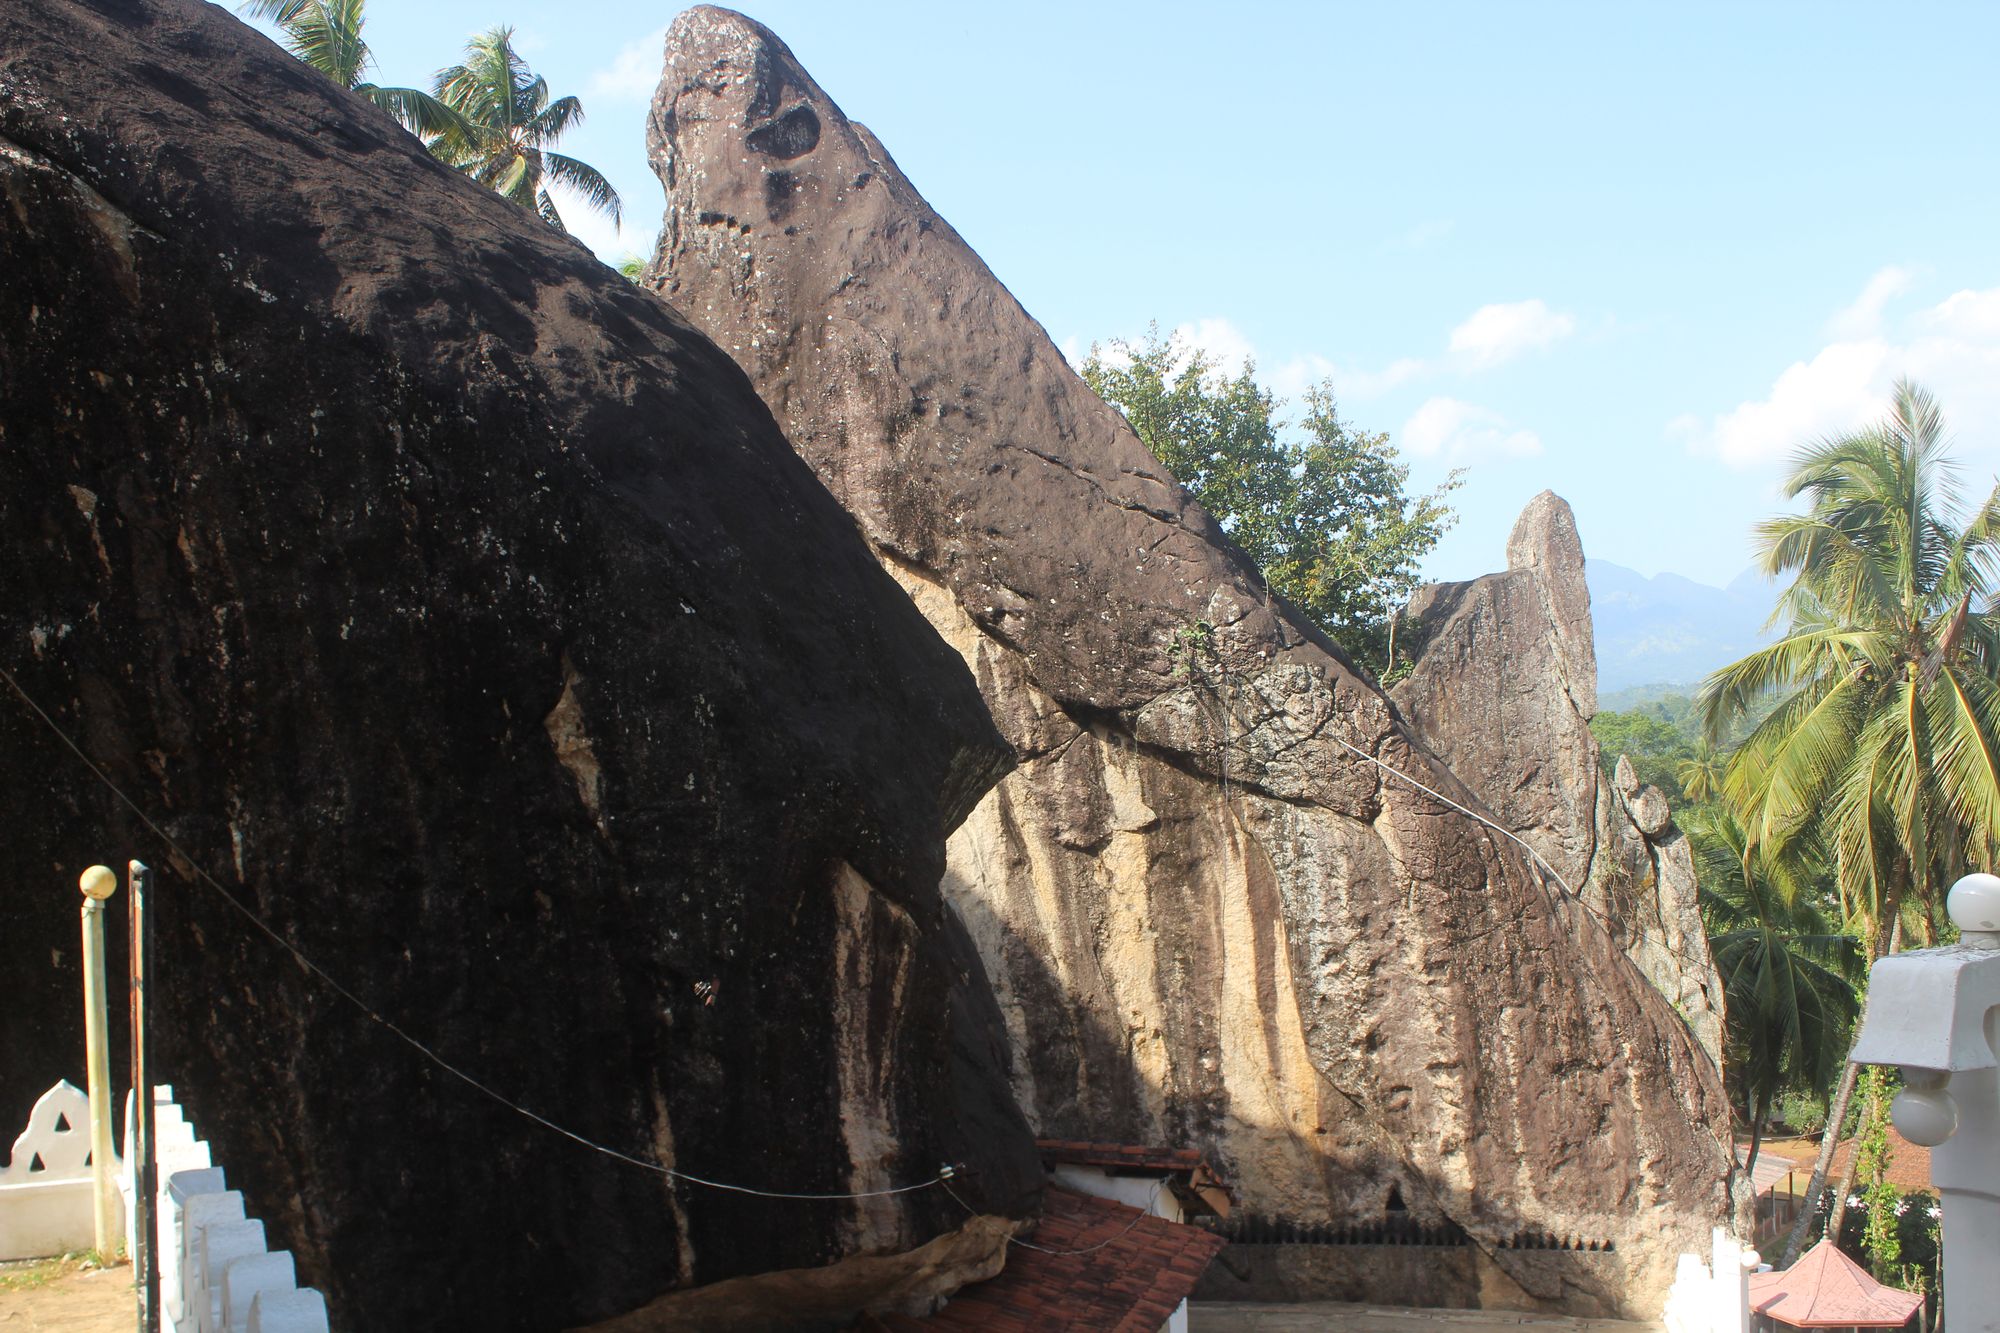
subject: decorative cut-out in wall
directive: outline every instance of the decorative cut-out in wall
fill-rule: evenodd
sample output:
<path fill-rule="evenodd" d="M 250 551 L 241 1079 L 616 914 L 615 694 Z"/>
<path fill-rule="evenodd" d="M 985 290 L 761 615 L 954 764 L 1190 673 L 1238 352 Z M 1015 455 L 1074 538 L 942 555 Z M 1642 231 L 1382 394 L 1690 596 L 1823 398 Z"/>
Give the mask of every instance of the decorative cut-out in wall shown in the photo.
<path fill-rule="evenodd" d="M 88 1099 L 85 1093 L 65 1080 L 57 1083 L 37 1100 L 24 1130 L 14 1143 L 10 1163 L 0 1170 L 0 1184 L 23 1183 L 32 1177 L 38 1180 L 56 1180 L 86 1176 L 89 1171 L 90 1142 L 88 1132 Z"/>

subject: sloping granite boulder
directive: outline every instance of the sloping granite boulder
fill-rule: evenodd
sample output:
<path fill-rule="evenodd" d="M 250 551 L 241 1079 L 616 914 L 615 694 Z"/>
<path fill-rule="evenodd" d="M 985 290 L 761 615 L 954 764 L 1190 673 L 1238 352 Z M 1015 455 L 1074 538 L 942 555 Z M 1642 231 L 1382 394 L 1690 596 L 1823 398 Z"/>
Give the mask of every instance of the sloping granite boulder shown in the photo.
<path fill-rule="evenodd" d="M 844 1193 L 918 1183 L 963 1162 L 956 1190 L 982 1209 L 1030 1206 L 1040 1173 L 1008 1080 L 1001 1020 L 966 934 L 940 898 L 945 839 L 1010 760 L 967 671 L 874 560 L 847 515 L 788 447 L 742 373 L 679 315 L 516 207 L 442 167 L 396 125 L 213 6 L 193 0 L 17 0 L 0 20 L 0 661 L 185 853 L 169 851 L 10 695 L 0 700 L 0 1036 L 9 1122 L 56 1076 L 81 1077 L 76 872 L 139 855 L 158 869 L 157 1059 L 238 1186 L 348 1329 L 549 1329 L 623 1313 L 668 1288 L 917 1245 L 967 1218 L 941 1189 L 850 1202 L 759 1198 L 675 1181 L 577 1145 L 432 1064 L 273 946 L 194 876 L 204 871 L 366 1004 L 503 1097 L 624 1155 L 767 1191 Z"/>
<path fill-rule="evenodd" d="M 1622 755 L 1608 783 L 1600 766 L 1600 748 L 1588 724 L 1596 712 L 1595 653 L 1582 547 L 1569 504 L 1545 490 L 1526 506 L 1507 542 L 1508 569 L 1466 582 L 1428 585 L 1418 590 L 1405 610 L 1402 637 L 1412 669 L 1390 692 L 1420 736 L 1489 806 L 1503 825 L 1530 844 L 1677 1009 L 1714 1063 L 1721 1059 L 1724 998 L 1701 922 L 1692 856 L 1661 791 L 1639 783 Z"/>
<path fill-rule="evenodd" d="M 952 838 L 945 886 L 993 974 L 1016 1052 L 1016 1089 L 1040 1130 L 1060 1137 L 1186 1143 L 1213 1154 L 1253 1215 L 1342 1224 L 1404 1205 L 1421 1221 L 1457 1220 L 1499 1264 L 1495 1301 L 1650 1312 L 1678 1254 L 1727 1216 L 1727 1110 L 1715 1073 L 1667 1002 L 1579 905 L 1557 896 L 1509 843 L 1415 784 L 1467 805 L 1478 800 L 1410 734 L 1384 695 L 1264 587 L 1255 569 L 1063 360 L 1042 329 L 907 180 L 876 137 L 848 119 L 772 33 L 742 15 L 702 6 L 671 25 L 649 144 L 669 205 L 648 279 L 746 368 L 794 445 L 857 518 L 880 558 L 968 663 L 1021 761 Z M 1527 1227 L 1616 1243 L 1615 1259 L 1560 1268 L 1527 1263 L 1500 1242 Z M 1440 1292 L 1379 1291 L 1374 1298 L 1421 1301 Z"/>

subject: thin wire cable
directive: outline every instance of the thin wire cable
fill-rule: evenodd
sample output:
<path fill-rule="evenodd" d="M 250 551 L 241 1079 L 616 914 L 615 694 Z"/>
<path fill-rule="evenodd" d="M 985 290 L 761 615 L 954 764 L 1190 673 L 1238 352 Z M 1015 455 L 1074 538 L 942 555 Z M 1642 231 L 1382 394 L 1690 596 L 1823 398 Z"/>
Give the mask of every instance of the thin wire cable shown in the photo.
<path fill-rule="evenodd" d="M 1568 883 L 1538 851 L 1516 834 L 1339 737 L 1333 736 L 1334 741 L 1352 753 L 1438 801 L 1512 840 L 1532 858 L 1534 863 L 1565 891 L 1567 901 L 1573 902 L 1601 924 L 1616 939 L 1615 923 Z M 1713 962 L 1687 954 L 1660 939 L 1641 935 L 1640 944 L 1658 949 L 1688 966 L 1705 971 L 1713 969 Z"/>
<path fill-rule="evenodd" d="M 1331 736 L 1333 740 L 1353 754 L 1379 768 L 1452 809 L 1473 819 L 1516 843 L 1573 899 L 1580 896 L 1533 846 L 1513 832 L 1397 769 L 1341 737 Z"/>
<path fill-rule="evenodd" d="M 105 774 L 3 666 L 0 677 L 97 779 L 145 825 L 197 878 L 268 938 L 291 955 L 304 968 L 363 1013 L 441 1069 L 506 1108 L 582 1146 L 619 1161 L 681 1181 L 721 1191 L 788 1200 L 849 1200 L 905 1194 L 941 1185 L 955 1173 L 948 1165 L 932 1178 L 917 1184 L 869 1191 L 838 1193 L 774 1191 L 710 1180 L 634 1156 L 591 1140 L 513 1101 L 449 1061 L 390 1020 L 381 1015 L 304 954 L 207 873 L 150 815 Z"/>
<path fill-rule="evenodd" d="M 1069 1257 L 1093 1253 L 1116 1243 L 1134 1230 L 1152 1214 L 1151 1210 L 1165 1182 L 1161 1179 L 1155 1181 L 1146 1205 L 1128 1225 L 1115 1234 L 1096 1244 L 1082 1248 L 1060 1250 L 1041 1246 L 1009 1236 L 1009 1244 L 1055 1257 Z M 978 1212 L 953 1191 L 946 1181 L 938 1181 L 949 1196 L 970 1214 L 978 1216 Z"/>

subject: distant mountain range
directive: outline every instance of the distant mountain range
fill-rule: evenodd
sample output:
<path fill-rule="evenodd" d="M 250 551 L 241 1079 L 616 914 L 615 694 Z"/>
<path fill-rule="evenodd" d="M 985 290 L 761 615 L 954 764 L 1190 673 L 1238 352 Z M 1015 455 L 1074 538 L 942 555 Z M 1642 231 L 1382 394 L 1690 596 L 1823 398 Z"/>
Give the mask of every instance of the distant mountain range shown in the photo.
<path fill-rule="evenodd" d="M 1647 685 L 1694 686 L 1711 672 L 1770 640 L 1762 629 L 1775 601 L 1776 587 L 1752 569 L 1740 574 L 1725 588 L 1710 587 L 1671 573 L 1649 577 L 1610 562 L 1586 559 L 1586 577 L 1592 606 L 1600 696 Z"/>

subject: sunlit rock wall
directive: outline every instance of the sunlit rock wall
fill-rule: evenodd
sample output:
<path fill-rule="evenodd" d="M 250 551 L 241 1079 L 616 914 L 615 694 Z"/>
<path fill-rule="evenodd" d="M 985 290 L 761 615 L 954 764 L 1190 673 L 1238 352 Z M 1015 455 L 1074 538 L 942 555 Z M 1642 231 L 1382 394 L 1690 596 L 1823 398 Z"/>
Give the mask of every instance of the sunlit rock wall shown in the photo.
<path fill-rule="evenodd" d="M 1519 1281 L 1511 1300 L 1645 1311 L 1681 1251 L 1727 1215 L 1727 1111 L 1711 1062 L 1617 941 L 1488 830 L 1374 765 L 1377 759 L 1464 803 L 1477 800 L 1404 729 L 1384 696 L 1263 586 L 1257 572 L 1107 407 L 864 128 L 848 120 L 772 34 L 739 14 L 699 7 L 670 27 L 649 145 L 669 206 L 647 279 L 743 365 L 785 429 L 926 615 L 964 656 L 1020 763 L 953 836 L 945 885 L 994 976 L 1016 1057 L 1016 1088 L 1039 1128 L 1054 1135 L 1195 1143 L 1217 1156 L 1250 1211 L 1318 1220 L 1379 1217 L 1393 1189 L 1419 1217 L 1456 1219 Z M 1564 1279 L 1513 1261 L 1494 1241 L 1526 1226 L 1617 1242 L 1619 1263 Z"/>

